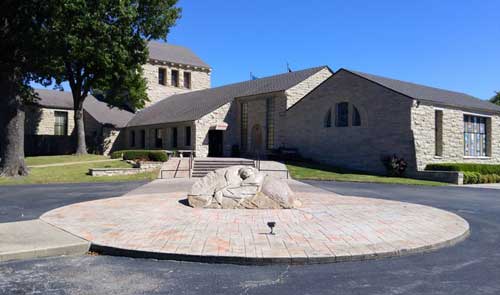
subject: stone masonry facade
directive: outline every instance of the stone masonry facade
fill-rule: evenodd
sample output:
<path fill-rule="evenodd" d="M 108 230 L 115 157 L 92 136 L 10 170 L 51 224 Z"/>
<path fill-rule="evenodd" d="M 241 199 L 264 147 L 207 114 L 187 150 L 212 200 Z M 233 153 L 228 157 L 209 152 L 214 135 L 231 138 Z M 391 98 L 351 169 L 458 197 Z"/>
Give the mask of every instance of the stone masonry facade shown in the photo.
<path fill-rule="evenodd" d="M 160 100 L 172 95 L 193 91 L 206 89 L 211 87 L 211 70 L 203 68 L 184 65 L 174 64 L 168 62 L 150 61 L 143 66 L 144 76 L 147 81 L 147 92 L 149 101 L 146 106 L 151 105 Z M 171 76 L 172 70 L 177 70 L 179 74 L 179 78 L 178 87 L 172 86 L 172 81 Z M 191 89 L 184 88 L 184 72 L 189 72 L 191 75 Z M 165 85 L 159 84 L 159 69 L 161 68 L 165 69 Z"/>
<path fill-rule="evenodd" d="M 412 137 L 411 136 L 410 109 L 413 101 L 408 98 L 356 76 L 346 72 L 340 72 L 328 80 L 287 111 L 286 116 L 287 131 L 286 138 L 286 146 L 290 148 L 296 148 L 301 156 L 321 163 L 363 171 L 384 172 L 384 167 L 381 160 L 383 156 L 395 154 L 408 160 L 410 164 L 410 169 L 415 169 Z M 336 127 L 335 122 L 335 105 L 346 101 L 349 105 L 348 127 Z M 352 126 L 352 116 L 353 106 L 359 110 L 361 119 L 361 126 Z M 327 127 L 324 122 L 329 111 L 332 115 L 331 126 Z"/>
<path fill-rule="evenodd" d="M 74 128 L 74 114 L 73 110 L 62 109 L 42 108 L 34 106 L 27 106 L 26 111 L 26 118 L 25 131 L 27 135 L 55 135 L 55 128 L 54 130 L 55 123 L 55 112 L 63 112 L 67 114 L 68 121 L 67 122 L 67 127 L 68 135 L 72 135 Z"/>
<path fill-rule="evenodd" d="M 285 91 L 287 98 L 286 105 L 286 109 L 290 108 L 308 93 L 318 86 L 332 75 L 332 72 L 327 68 L 325 68 L 300 83 L 289 89 Z"/>
<path fill-rule="evenodd" d="M 423 170 L 427 164 L 434 163 L 443 163 L 458 162 L 465 163 L 470 162 L 475 163 L 496 164 L 500 164 L 500 116 L 486 112 L 481 112 L 469 110 L 464 110 L 456 108 L 434 106 L 429 104 L 421 103 L 420 104 L 414 103 L 411 109 L 411 122 L 415 144 L 416 158 L 418 170 Z M 487 118 L 487 137 L 489 153 L 487 157 L 468 157 L 464 156 L 464 114 L 470 114 Z M 443 111 L 442 152 L 442 156 L 436 156 L 435 133 L 435 118 L 436 110 Z"/>

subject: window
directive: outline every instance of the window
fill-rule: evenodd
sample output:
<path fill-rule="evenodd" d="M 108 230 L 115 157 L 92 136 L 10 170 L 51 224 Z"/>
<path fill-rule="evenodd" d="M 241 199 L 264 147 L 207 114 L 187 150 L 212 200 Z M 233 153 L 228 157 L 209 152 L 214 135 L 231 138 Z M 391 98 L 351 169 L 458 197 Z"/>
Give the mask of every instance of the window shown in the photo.
<path fill-rule="evenodd" d="M 184 72 L 183 77 L 184 75 L 184 81 L 183 79 L 184 87 L 184 88 L 189 89 L 191 89 L 191 73 L 189 72 Z"/>
<path fill-rule="evenodd" d="M 162 85 L 166 85 L 166 69 L 164 68 L 159 68 L 158 71 L 158 83 Z"/>
<path fill-rule="evenodd" d="M 186 126 L 185 129 L 185 146 L 191 146 L 191 128 L 190 126 Z"/>
<path fill-rule="evenodd" d="M 441 110 L 436 110 L 435 113 L 435 156 L 443 156 L 443 111 Z"/>
<path fill-rule="evenodd" d="M 274 117 L 275 109 L 274 98 L 268 98 L 266 101 L 266 127 L 267 125 L 266 134 L 267 149 L 273 149 L 274 147 L 274 136 L 275 126 Z"/>
<path fill-rule="evenodd" d="M 141 148 L 144 148 L 142 149 L 146 148 L 146 132 L 145 130 L 141 130 Z"/>
<path fill-rule="evenodd" d="M 67 136 L 68 134 L 68 113 L 66 112 L 62 112 L 56 111 L 54 114 L 55 118 L 54 129 L 54 135 L 61 136 Z"/>
<path fill-rule="evenodd" d="M 132 130 L 130 133 L 130 146 L 133 147 L 137 144 L 136 143 L 135 131 Z"/>
<path fill-rule="evenodd" d="M 486 128 L 487 120 L 486 118 L 477 116 L 469 115 L 464 115 L 464 156 L 475 157 L 484 157 L 488 155 L 487 144 L 488 146 L 487 132 Z"/>
<path fill-rule="evenodd" d="M 178 144 L 177 138 L 178 136 L 178 132 L 177 127 L 173 127 L 172 130 L 172 146 L 173 148 L 177 148 Z"/>
<path fill-rule="evenodd" d="M 352 121 L 352 126 L 361 126 L 361 119 L 360 114 L 358 109 L 353 105 L 352 108 L 353 108 Z"/>
<path fill-rule="evenodd" d="M 179 87 L 179 71 L 177 70 L 172 70 L 171 73 L 171 85 L 175 87 Z"/>
<path fill-rule="evenodd" d="M 332 112 L 331 108 L 329 108 L 324 118 L 324 127 L 326 128 L 330 128 L 332 125 Z"/>
<path fill-rule="evenodd" d="M 242 151 L 246 151 L 248 143 L 248 103 L 245 102 L 241 104 L 241 149 Z"/>
<path fill-rule="evenodd" d="M 349 104 L 346 102 L 341 102 L 343 103 L 338 103 L 336 106 L 336 116 L 335 125 L 338 127 L 347 127 L 348 125 L 348 110 Z"/>
<path fill-rule="evenodd" d="M 155 130 L 155 147 L 158 148 L 162 148 L 163 146 L 163 129 L 158 128 L 156 129 Z"/>

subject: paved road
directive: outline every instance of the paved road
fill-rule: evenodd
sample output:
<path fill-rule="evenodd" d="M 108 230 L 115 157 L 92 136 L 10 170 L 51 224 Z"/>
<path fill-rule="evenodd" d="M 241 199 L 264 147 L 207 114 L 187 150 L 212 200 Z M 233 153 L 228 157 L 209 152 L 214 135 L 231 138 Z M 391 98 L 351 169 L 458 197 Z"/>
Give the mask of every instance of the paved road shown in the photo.
<path fill-rule="evenodd" d="M 405 201 L 434 206 L 457 213 L 469 221 L 472 233 L 470 238 L 456 246 L 425 254 L 372 261 L 302 266 L 254 266 L 214 265 L 100 256 L 62 257 L 0 264 L 0 294 L 291 294 L 500 294 L 500 194 L 498 190 L 451 187 L 424 187 L 392 185 L 315 182 L 311 184 L 343 194 L 357 195 Z M 24 196 L 23 189 L 18 188 L 17 192 Z M 16 194 L 11 193 L 11 198 L 16 198 Z"/>
<path fill-rule="evenodd" d="M 147 182 L 140 182 L 95 183 L 69 184 L 33 185 L 7 186 L 0 186 L 0 223 L 37 219 L 42 214 L 53 209 L 70 204 L 104 198 L 119 196 L 140 186 Z"/>

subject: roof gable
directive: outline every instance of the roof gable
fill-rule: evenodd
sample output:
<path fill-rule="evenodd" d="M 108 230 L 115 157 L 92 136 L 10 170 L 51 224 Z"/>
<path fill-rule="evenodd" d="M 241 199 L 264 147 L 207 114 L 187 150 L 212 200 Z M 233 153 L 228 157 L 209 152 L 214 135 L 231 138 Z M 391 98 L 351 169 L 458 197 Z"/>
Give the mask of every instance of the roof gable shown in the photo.
<path fill-rule="evenodd" d="M 177 122 L 191 121 L 196 120 L 209 113 L 215 110 L 223 105 L 232 101 L 236 98 L 281 91 L 284 91 L 292 87 L 323 69 L 328 67 L 324 66 L 257 79 L 228 85 L 224 86 L 174 95 L 166 98 L 137 113 L 127 126 L 138 126 Z"/>
<path fill-rule="evenodd" d="M 119 108 L 110 106 L 107 103 L 97 100 L 94 96 L 90 95 L 85 98 L 83 108 L 96 120 L 102 124 L 110 124 L 118 128 L 125 127 L 130 120 L 135 115 L 128 111 L 120 109 Z M 71 92 L 45 89 L 35 89 L 35 92 L 38 93 L 39 99 L 34 103 L 40 106 L 50 108 L 64 109 L 73 110 L 73 100 Z"/>
<path fill-rule="evenodd" d="M 156 60 L 164 61 L 181 64 L 188 65 L 205 68 L 209 69 L 211 67 L 206 63 L 199 57 L 190 49 L 186 47 L 174 45 L 169 44 L 155 41 L 149 41 L 148 44 L 149 55 L 149 59 Z"/>
<path fill-rule="evenodd" d="M 338 70 L 341 71 L 345 71 L 375 83 L 379 85 L 399 93 L 413 99 L 425 101 L 435 104 L 462 108 L 473 109 L 496 112 L 500 112 L 500 107 L 488 101 L 482 100 L 467 94 L 441 89 L 393 79 L 365 73 L 343 69 Z"/>

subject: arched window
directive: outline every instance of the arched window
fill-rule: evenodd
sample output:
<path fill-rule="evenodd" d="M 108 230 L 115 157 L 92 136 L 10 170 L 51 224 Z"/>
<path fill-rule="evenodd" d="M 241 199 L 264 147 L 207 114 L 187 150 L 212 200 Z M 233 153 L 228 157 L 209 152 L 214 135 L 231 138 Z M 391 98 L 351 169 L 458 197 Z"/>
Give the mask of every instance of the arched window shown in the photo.
<path fill-rule="evenodd" d="M 360 114 L 357 108 L 353 105 L 352 125 L 353 126 L 361 126 L 361 119 Z"/>
<path fill-rule="evenodd" d="M 326 128 L 330 128 L 332 125 L 332 112 L 331 108 L 329 108 L 325 116 L 324 121 L 324 127 Z"/>
<path fill-rule="evenodd" d="M 348 116 L 349 110 L 349 106 L 348 102 L 341 102 L 336 105 L 336 110 L 335 123 L 336 127 L 347 127 L 348 125 L 348 120 L 349 114 Z"/>

